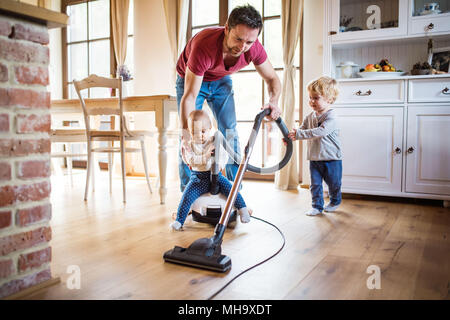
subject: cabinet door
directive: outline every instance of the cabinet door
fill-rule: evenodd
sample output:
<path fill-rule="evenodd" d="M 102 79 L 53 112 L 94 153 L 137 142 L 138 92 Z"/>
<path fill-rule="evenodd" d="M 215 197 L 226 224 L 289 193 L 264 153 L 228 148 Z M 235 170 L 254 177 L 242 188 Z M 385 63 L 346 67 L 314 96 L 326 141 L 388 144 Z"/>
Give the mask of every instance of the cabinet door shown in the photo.
<path fill-rule="evenodd" d="M 409 20 L 410 22 L 408 33 L 412 35 L 427 35 L 447 33 L 450 31 L 450 0 L 437 0 L 431 1 L 415 0 L 411 0 L 412 16 Z"/>
<path fill-rule="evenodd" d="M 408 0 L 380 0 L 376 1 L 370 0 L 331 0 L 330 5 L 332 31 L 337 33 L 332 36 L 332 41 L 337 41 L 354 40 L 372 38 L 385 38 L 390 36 L 407 35 Z"/>
<path fill-rule="evenodd" d="M 342 188 L 344 192 L 356 192 L 360 190 L 378 191 L 382 193 L 391 192 L 401 192 L 402 145 L 403 108 L 335 108 L 339 116 L 340 134 L 342 143 L 343 163 L 343 175 Z"/>
<path fill-rule="evenodd" d="M 428 193 L 435 194 L 450 195 L 450 144 L 449 140 L 450 134 L 450 106 L 418 106 L 416 107 L 408 107 L 408 124 L 407 143 L 405 147 L 406 155 L 406 192 L 412 192 Z"/>

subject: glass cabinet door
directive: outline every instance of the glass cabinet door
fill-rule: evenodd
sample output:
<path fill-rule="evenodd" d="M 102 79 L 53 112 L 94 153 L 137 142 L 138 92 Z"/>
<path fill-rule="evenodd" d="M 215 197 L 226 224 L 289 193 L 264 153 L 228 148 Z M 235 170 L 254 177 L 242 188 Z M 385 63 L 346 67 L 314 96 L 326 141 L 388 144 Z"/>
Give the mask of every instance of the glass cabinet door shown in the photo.
<path fill-rule="evenodd" d="M 408 0 L 341 0 L 337 1 L 332 1 L 332 27 L 335 34 L 333 36 L 335 40 L 349 40 L 398 35 L 406 34 L 407 28 L 407 24 Z"/>
<path fill-rule="evenodd" d="M 437 0 L 433 1 L 427 0 L 412 0 L 413 5 L 412 6 L 412 16 L 432 16 L 440 14 L 444 14 L 450 12 L 450 0 Z"/>

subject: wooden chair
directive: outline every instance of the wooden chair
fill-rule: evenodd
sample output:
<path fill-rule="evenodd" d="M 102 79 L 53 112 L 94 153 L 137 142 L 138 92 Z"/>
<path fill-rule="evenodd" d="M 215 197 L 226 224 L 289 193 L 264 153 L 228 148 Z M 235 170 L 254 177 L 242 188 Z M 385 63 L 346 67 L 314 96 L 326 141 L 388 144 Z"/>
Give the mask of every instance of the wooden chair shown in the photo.
<path fill-rule="evenodd" d="M 66 128 L 59 128 L 57 129 L 51 129 L 50 134 L 50 140 L 52 145 L 56 143 L 60 144 L 64 144 L 64 151 L 53 151 L 53 147 L 52 147 L 51 158 L 65 158 L 67 162 L 67 167 L 70 178 L 71 184 L 73 187 L 72 166 L 72 157 L 87 157 L 87 153 L 76 153 L 72 152 L 70 147 L 72 143 L 87 143 L 86 135 L 86 131 L 84 129 Z"/>
<path fill-rule="evenodd" d="M 79 81 L 74 80 L 73 83 L 80 101 L 84 114 L 88 156 L 87 170 L 87 174 L 84 200 L 86 200 L 89 186 L 90 173 L 92 166 L 92 152 L 109 153 L 109 165 L 108 167 L 110 179 L 110 192 L 112 188 L 112 155 L 115 153 L 120 153 L 123 190 L 123 202 L 126 202 L 125 159 L 125 152 L 137 152 L 141 151 L 143 160 L 146 179 L 150 193 L 152 193 L 148 172 L 147 159 L 145 149 L 145 137 L 154 135 L 150 132 L 144 131 L 128 130 L 125 117 L 123 113 L 122 88 L 122 78 L 115 79 L 102 77 L 93 74 L 88 77 Z M 85 89 L 99 87 L 117 89 L 117 104 L 106 107 L 99 107 L 91 106 L 87 107 L 80 91 Z M 119 118 L 119 130 L 101 130 L 98 128 L 91 128 L 91 118 L 95 116 L 100 116 L 102 115 L 113 116 Z M 140 148 L 125 147 L 125 141 L 140 141 Z M 93 143 L 99 141 L 106 141 L 111 143 L 106 147 L 95 147 Z M 114 142 L 119 142 L 121 147 L 114 147 Z"/>

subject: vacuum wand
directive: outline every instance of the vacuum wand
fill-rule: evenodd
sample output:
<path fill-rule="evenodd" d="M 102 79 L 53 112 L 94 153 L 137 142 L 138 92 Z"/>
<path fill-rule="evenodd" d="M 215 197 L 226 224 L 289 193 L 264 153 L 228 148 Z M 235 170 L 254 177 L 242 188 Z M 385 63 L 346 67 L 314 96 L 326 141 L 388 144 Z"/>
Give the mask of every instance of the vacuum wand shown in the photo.
<path fill-rule="evenodd" d="M 271 109 L 267 108 L 260 112 L 255 118 L 253 129 L 250 136 L 249 140 L 245 148 L 244 155 L 239 166 L 236 176 L 229 195 L 223 212 L 218 223 L 215 228 L 214 235 L 211 239 L 215 244 L 220 245 L 222 241 L 223 236 L 235 201 L 241 184 L 243 179 L 244 174 L 247 168 L 248 164 L 259 129 L 262 122 L 263 118 L 271 113 Z"/>

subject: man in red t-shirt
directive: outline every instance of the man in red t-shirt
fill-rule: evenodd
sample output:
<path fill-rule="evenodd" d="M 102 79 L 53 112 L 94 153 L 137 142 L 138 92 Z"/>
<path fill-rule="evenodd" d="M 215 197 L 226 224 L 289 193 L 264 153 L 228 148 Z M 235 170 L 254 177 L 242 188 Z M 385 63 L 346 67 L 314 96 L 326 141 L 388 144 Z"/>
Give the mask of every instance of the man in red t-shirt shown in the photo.
<path fill-rule="evenodd" d="M 258 11 L 249 5 L 234 8 L 229 17 L 224 27 L 217 27 L 204 29 L 194 36 L 187 44 L 178 60 L 176 68 L 178 75 L 176 84 L 178 108 L 183 130 L 182 148 L 186 148 L 189 135 L 185 133 L 188 128 L 188 116 L 193 110 L 202 108 L 205 98 L 217 122 L 218 128 L 233 147 L 236 153 L 240 154 L 239 142 L 236 127 L 236 118 L 232 84 L 230 74 L 237 72 L 253 61 L 256 70 L 266 82 L 269 95 L 269 102 L 262 107 L 271 109 L 270 118 L 275 120 L 282 114 L 278 106 L 278 102 L 281 91 L 281 83 L 272 66 L 262 45 L 258 40 L 262 27 L 262 19 Z M 180 156 L 179 161 L 180 187 L 182 192 L 189 181 L 190 171 Z M 226 167 L 227 179 L 234 180 L 239 165 L 229 163 Z"/>

